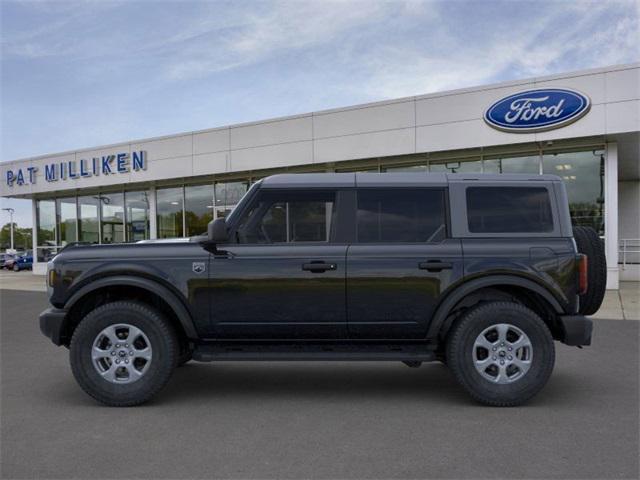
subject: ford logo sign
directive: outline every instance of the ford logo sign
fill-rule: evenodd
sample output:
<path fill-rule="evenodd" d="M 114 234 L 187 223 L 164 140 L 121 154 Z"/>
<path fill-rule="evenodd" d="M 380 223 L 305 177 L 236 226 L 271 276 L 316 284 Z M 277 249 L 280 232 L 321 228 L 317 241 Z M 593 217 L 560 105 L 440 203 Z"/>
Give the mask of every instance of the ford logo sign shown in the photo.
<path fill-rule="evenodd" d="M 503 131 L 528 133 L 559 128 L 577 120 L 587 113 L 590 107 L 590 99 L 585 95 L 574 90 L 564 89 L 535 89 L 521 92 L 504 98 L 496 102 L 487 109 L 484 115 L 485 121 L 492 127 Z"/>

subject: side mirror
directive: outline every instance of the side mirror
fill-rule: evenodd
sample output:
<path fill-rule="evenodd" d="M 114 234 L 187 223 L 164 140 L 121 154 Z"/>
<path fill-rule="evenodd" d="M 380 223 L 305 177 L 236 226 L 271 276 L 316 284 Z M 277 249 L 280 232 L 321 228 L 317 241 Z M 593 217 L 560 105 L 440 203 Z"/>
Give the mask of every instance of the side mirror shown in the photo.
<path fill-rule="evenodd" d="M 228 234 L 226 222 L 224 218 L 219 218 L 208 223 L 208 240 L 216 244 L 220 244 L 228 242 Z"/>

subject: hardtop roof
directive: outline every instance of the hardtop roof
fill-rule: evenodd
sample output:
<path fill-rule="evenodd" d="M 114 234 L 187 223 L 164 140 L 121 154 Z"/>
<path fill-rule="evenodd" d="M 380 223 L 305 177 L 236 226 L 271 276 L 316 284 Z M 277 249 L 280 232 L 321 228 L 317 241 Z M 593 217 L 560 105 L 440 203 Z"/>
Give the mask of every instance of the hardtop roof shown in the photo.
<path fill-rule="evenodd" d="M 554 175 L 518 174 L 471 174 L 461 173 L 457 174 L 443 173 L 411 172 L 403 172 L 399 173 L 319 173 L 279 174 L 270 176 L 262 179 L 261 188 L 336 188 L 357 187 L 414 186 L 420 187 L 429 186 L 445 186 L 449 183 L 472 182 L 521 182 L 560 181 L 560 178 Z"/>

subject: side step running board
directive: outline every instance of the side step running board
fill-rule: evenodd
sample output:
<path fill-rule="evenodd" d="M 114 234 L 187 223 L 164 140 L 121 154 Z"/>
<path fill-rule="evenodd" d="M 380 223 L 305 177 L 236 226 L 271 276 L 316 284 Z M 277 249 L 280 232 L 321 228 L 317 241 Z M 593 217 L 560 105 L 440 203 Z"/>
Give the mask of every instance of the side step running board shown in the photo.
<path fill-rule="evenodd" d="M 214 343 L 197 346 L 193 354 L 193 360 L 205 362 L 216 361 L 390 361 L 413 362 L 427 362 L 436 360 L 435 352 L 429 350 L 427 344 L 299 344 L 289 344 Z"/>

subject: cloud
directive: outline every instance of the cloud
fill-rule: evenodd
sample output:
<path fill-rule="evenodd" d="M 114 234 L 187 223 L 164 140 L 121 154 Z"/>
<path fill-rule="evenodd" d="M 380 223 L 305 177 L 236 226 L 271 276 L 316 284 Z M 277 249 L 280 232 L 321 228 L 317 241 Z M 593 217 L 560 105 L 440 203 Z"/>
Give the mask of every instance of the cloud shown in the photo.
<path fill-rule="evenodd" d="M 638 10 L 636 2 L 529 2 L 525 1 L 449 2 L 392 1 L 126 2 L 2 2 L 3 137 L 21 140 L 2 145 L 3 159 L 90 145 L 310 111 L 370 101 L 400 97 L 638 60 Z M 32 118 L 41 119 L 42 127 L 33 123 Z"/>
<path fill-rule="evenodd" d="M 160 9 L 149 13 L 130 11 L 121 3 L 104 2 L 99 4 L 87 2 L 73 2 L 77 7 L 59 10 L 46 8 L 36 8 L 38 14 L 47 13 L 46 20 L 29 29 L 12 28 L 5 22 L 2 43 L 3 56 L 36 61 L 49 58 L 62 60 L 66 63 L 99 59 L 109 62 L 112 66 L 124 65 L 142 57 L 153 60 L 153 66 L 167 80 L 188 80 L 263 62 L 283 53 L 331 44 L 344 35 L 399 13 L 424 12 L 420 2 L 372 2 L 333 0 L 308 2 L 290 1 L 237 3 L 203 2 L 186 3 L 194 8 L 175 11 L 175 5 L 159 3 Z M 15 2 L 23 9 L 31 4 L 27 2 Z M 163 9 L 164 4 L 174 8 Z"/>
<path fill-rule="evenodd" d="M 84 33 L 105 14 L 120 7 L 123 2 L 118 0 L 111 0 L 107 2 L 75 1 L 58 1 L 54 2 L 26 0 L 22 1 L 8 0 L 2 5 L 2 52 L 4 56 L 28 59 L 38 59 L 48 57 L 72 57 L 88 51 L 91 35 L 84 35 L 79 40 L 78 32 Z M 23 21 L 12 21 L 16 17 Z"/>
<path fill-rule="evenodd" d="M 638 55 L 638 12 L 634 2 L 544 2 L 541 9 L 539 2 L 426 2 L 416 1 L 336 1 L 219 2 L 185 3 L 190 8 L 178 8 L 172 3 L 136 4 L 137 10 L 125 3 L 99 2 L 61 3 L 61 10 L 47 5 L 27 3 L 21 7 L 32 6 L 48 20 L 33 28 L 9 30 L 2 38 L 3 55 L 33 60 L 52 58 L 89 65 L 96 59 L 114 69 L 125 68 L 143 59 L 157 81 L 182 82 L 206 78 L 219 73 L 233 71 L 300 54 L 311 64 L 316 56 L 322 61 L 324 48 L 332 50 L 331 66 L 315 62 L 317 67 L 351 70 L 367 78 L 362 86 L 372 98 L 414 94 L 484 82 L 506 71 L 522 76 L 541 75 L 558 71 L 563 65 L 608 64 L 624 62 Z M 158 5 L 157 10 L 149 11 L 150 5 Z"/>
<path fill-rule="evenodd" d="M 371 99 L 393 98 L 480 85 L 496 81 L 547 75 L 569 70 L 631 62 L 640 60 L 640 43 L 637 11 L 630 9 L 629 15 L 612 15 L 611 5 L 593 4 L 586 2 L 575 2 L 566 11 L 564 3 L 552 4 L 538 12 L 535 18 L 524 16 L 519 21 L 515 15 L 502 25 L 495 19 L 500 33 L 491 35 L 481 32 L 471 39 L 458 37 L 455 32 L 434 23 L 432 38 L 436 47 L 427 51 L 419 46 L 388 46 L 368 52 L 359 59 L 369 80 L 356 88 L 363 89 Z M 630 2 L 617 2 L 622 7 L 628 7 Z M 482 25 L 489 32 L 489 25 Z"/>
<path fill-rule="evenodd" d="M 392 12 L 401 9 L 404 3 L 393 3 L 381 2 L 367 3 L 342 1 L 320 2 L 308 2 L 286 1 L 273 3 L 266 11 L 250 12 L 234 22 L 234 26 L 225 30 L 223 35 L 212 37 L 206 29 L 198 28 L 201 41 L 188 46 L 175 55 L 168 70 L 169 79 L 183 80 L 262 62 L 282 53 L 306 49 L 331 44 L 340 40 L 340 36 L 376 21 L 380 21 Z"/>

